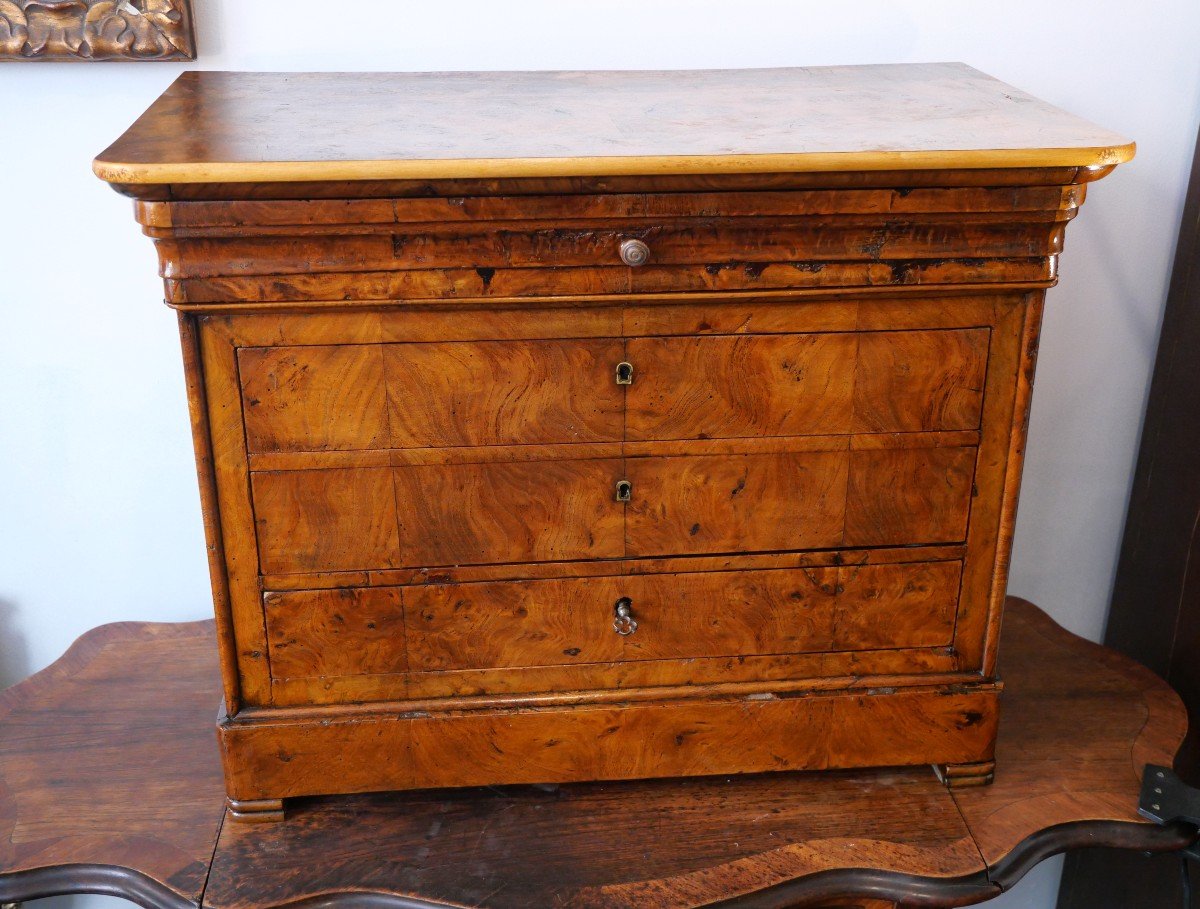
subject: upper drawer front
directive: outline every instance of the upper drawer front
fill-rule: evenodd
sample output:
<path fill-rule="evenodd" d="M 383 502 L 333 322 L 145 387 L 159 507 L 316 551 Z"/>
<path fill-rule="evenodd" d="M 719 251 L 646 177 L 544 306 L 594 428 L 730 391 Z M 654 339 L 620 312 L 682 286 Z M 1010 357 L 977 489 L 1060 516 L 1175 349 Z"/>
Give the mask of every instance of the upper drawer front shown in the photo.
<path fill-rule="evenodd" d="M 357 231 L 326 234 L 178 238 L 174 240 L 192 255 L 164 259 L 164 272 L 170 278 L 212 278 L 221 276 L 354 274 L 388 272 L 487 269 L 475 286 L 487 291 L 490 281 L 505 278 L 505 270 L 613 270 L 626 288 L 648 274 L 686 267 L 712 277 L 724 269 L 738 273 L 750 287 L 771 262 L 791 270 L 798 282 L 802 274 L 819 279 L 821 269 L 803 268 L 804 263 L 880 263 L 890 260 L 973 258 L 985 252 L 991 257 L 1035 257 L 1059 252 L 1057 224 L 1040 219 L 1030 222 L 938 219 L 924 223 L 871 216 L 864 218 L 811 218 L 806 221 L 784 218 L 683 219 L 647 227 L 646 222 L 607 222 L 605 227 L 579 222 L 540 227 L 518 222 L 463 225 L 420 224 L 391 234 Z M 547 273 L 539 279 L 555 288 L 555 274 Z M 630 255 L 629 243 L 639 244 L 639 253 Z"/>
<path fill-rule="evenodd" d="M 289 678 L 585 664 L 591 663 L 945 646 L 951 641 L 961 570 L 957 561 L 796 569 L 753 570 L 408 587 L 270 593 L 265 599 L 272 672 L 276 678 Z M 624 604 L 629 620 L 617 616 L 617 604 Z"/>
<path fill-rule="evenodd" d="M 239 365 L 248 447 L 252 453 L 365 449 L 727 438 L 794 435 L 967 430 L 979 427 L 989 333 L 982 329 L 576 340 L 363 344 L 240 349 Z M 624 360 L 633 365 L 632 385 L 617 384 L 615 369 Z"/>
<path fill-rule="evenodd" d="M 237 354 L 249 451 L 265 452 L 618 441 L 622 438 L 623 393 L 612 377 L 614 368 L 623 358 L 623 342 L 618 339 L 595 340 L 472 342 L 242 348 Z"/>
<path fill-rule="evenodd" d="M 496 228 L 422 226 L 421 231 L 393 234 L 389 249 L 373 237 L 344 241 L 346 254 L 360 253 L 360 258 L 380 266 L 407 269 L 454 268 L 466 265 L 495 269 L 633 266 L 631 279 L 636 280 L 642 268 L 756 263 L 841 262 L 887 259 L 928 258 L 932 249 L 943 251 L 944 257 L 977 255 L 984 248 L 992 255 L 1020 257 L 1043 255 L 1052 249 L 1053 226 L 1043 223 L 973 223 L 939 222 L 933 239 L 928 225 L 861 219 L 716 218 L 683 220 L 652 226 L 635 222 L 609 227 L 567 224 L 543 228 L 528 228 L 513 224 Z M 314 250 L 332 265 L 342 263 L 326 249 Z M 287 267 L 290 249 L 275 254 L 274 260 Z M 249 261 L 246 267 L 264 267 Z M 631 255 L 629 244 L 638 245 Z"/>
<path fill-rule="evenodd" d="M 637 376 L 627 392 L 626 439 L 651 440 L 889 432 L 965 430 L 979 427 L 988 347 L 987 328 L 922 331 L 638 338 L 628 340 L 626 355 Z"/>

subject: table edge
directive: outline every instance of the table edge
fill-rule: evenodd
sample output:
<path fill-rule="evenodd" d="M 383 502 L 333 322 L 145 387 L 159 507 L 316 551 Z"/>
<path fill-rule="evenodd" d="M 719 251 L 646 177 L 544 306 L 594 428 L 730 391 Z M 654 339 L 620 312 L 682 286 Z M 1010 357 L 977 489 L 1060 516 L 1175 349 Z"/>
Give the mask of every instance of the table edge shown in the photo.
<path fill-rule="evenodd" d="M 196 909 L 201 903 L 192 900 L 142 872 L 125 866 L 98 864 L 63 864 L 42 867 L 11 873 L 0 873 L 0 903 L 16 903 L 63 895 L 94 894 L 126 899 L 146 909 Z"/>
<path fill-rule="evenodd" d="M 981 858 L 981 871 L 967 876 L 937 877 L 866 868 L 829 869 L 731 897 L 712 905 L 732 909 L 785 909 L 835 897 L 916 900 L 927 906 L 958 906 L 986 900 L 1015 885 L 1030 869 L 1046 858 L 1077 847 L 1106 847 L 1153 852 L 1177 851 L 1198 842 L 1197 829 L 1188 825 L 1161 826 L 1147 822 L 1085 820 L 1068 822 L 1034 832 L 990 864 Z M 121 865 L 61 863 L 0 874 L 0 902 L 17 902 L 57 895 L 91 893 L 123 897 L 147 909 L 194 909 L 206 905 L 204 896 L 212 866 L 210 861 L 198 902 L 140 871 Z M 186 623 L 126 622 L 100 626 L 84 634 L 55 662 L 23 682 L 0 693 L 0 719 L 35 690 L 51 684 L 85 665 L 100 648 L 125 637 L 142 635 L 189 636 L 212 624 L 211 620 Z M 1009 597 L 1009 607 L 1040 633 L 1089 652 L 1090 657 L 1137 680 L 1145 692 L 1170 690 L 1162 680 L 1132 659 L 1067 631 L 1031 602 Z M 296 909 L 337 906 L 341 909 L 452 909 L 456 905 L 387 892 L 347 889 L 311 894 L 278 906 Z M 1174 695 L 1178 727 L 1165 733 L 1177 748 L 1187 724 L 1181 701 Z M 224 816 L 218 815 L 218 833 Z"/>

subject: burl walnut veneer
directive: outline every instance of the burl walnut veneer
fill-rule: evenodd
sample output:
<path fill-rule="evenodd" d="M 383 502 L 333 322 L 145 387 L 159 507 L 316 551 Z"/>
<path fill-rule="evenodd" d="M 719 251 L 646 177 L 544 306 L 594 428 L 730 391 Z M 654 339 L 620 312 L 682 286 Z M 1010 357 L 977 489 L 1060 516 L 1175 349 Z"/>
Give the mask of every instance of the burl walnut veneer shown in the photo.
<path fill-rule="evenodd" d="M 136 199 L 137 217 L 158 248 L 168 303 L 179 312 L 222 655 L 225 709 L 219 725 L 228 793 L 237 816 L 278 818 L 284 797 L 392 789 L 935 763 L 951 785 L 991 779 L 998 712 L 997 644 L 1043 295 L 1086 185 L 1132 155 L 1132 144 L 960 64 L 693 73 L 319 74 L 186 73 L 96 163 L 97 174 Z"/>

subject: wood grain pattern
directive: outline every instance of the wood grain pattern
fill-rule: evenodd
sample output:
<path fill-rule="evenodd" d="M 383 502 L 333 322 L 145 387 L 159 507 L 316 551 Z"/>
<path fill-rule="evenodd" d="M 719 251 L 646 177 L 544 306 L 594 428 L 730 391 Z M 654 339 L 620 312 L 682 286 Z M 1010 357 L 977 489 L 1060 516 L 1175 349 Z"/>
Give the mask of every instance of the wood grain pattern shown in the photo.
<path fill-rule="evenodd" d="M 392 471 L 381 468 L 363 468 L 310 471 L 285 471 L 256 473 L 251 476 L 256 518 L 258 548 L 263 572 L 285 572 L 309 570 L 345 570 L 399 565 L 400 542 Z"/>
<path fill-rule="evenodd" d="M 718 555 L 545 563 L 538 565 L 499 565 L 449 566 L 434 570 L 422 569 L 385 570 L 376 572 L 350 572 L 287 576 L 267 575 L 263 580 L 278 589 L 306 589 L 301 582 L 327 584 L 332 586 L 379 585 L 419 585 L 439 583 L 466 583 L 494 580 L 518 580 L 559 577 L 578 578 L 627 573 L 633 574 L 825 567 L 842 565 L 891 564 L 916 561 L 953 561 L 962 559 L 966 551 L 965 545 L 912 546 L 858 549 L 807 550 L 753 554 L 741 553 Z"/>
<path fill-rule="evenodd" d="M 987 341 L 986 330 L 968 332 L 890 332 L 810 334 L 514 343 L 506 342 L 315 346 L 239 349 L 238 360 L 250 453 L 610 441 L 800 435 L 816 433 L 942 431 L 978 427 Z M 624 394 L 612 374 L 621 361 L 631 362 L 635 379 Z"/>
<path fill-rule="evenodd" d="M 404 503 L 399 515 L 400 549 L 397 565 L 433 566 L 494 562 L 517 562 L 618 557 L 624 554 L 623 538 L 624 506 L 614 501 L 615 482 L 621 477 L 620 460 L 579 460 L 548 462 L 500 463 L 401 467 L 394 470 L 397 501 Z"/>
<path fill-rule="evenodd" d="M 421 225 L 420 233 L 384 235 L 339 227 L 300 237 L 279 235 L 267 228 L 264 236 L 195 237 L 186 232 L 160 241 L 164 277 L 176 280 L 215 278 L 227 274 L 246 276 L 339 273 L 362 271 L 423 271 L 460 268 L 467 262 L 475 269 L 501 269 L 624 268 L 619 247 L 626 238 L 642 241 L 649 247 L 649 265 L 664 270 L 687 266 L 721 264 L 727 269 L 781 262 L 842 262 L 964 257 L 985 248 L 991 257 L 1019 257 L 1059 253 L 1062 212 L 1041 213 L 987 214 L 982 221 L 965 214 L 914 216 L 913 221 L 880 221 L 879 216 L 808 217 L 804 220 L 693 217 L 669 222 L 605 222 L 603 226 L 569 221 L 550 227 L 532 227 L 521 221 L 474 224 L 468 227 L 454 223 Z M 645 275 L 646 265 L 632 274 Z"/>
<path fill-rule="evenodd" d="M 1026 295 L 1020 305 L 1000 318 L 991 330 L 988 374 L 985 386 L 985 410 L 973 484 L 972 516 L 967 531 L 968 555 L 964 563 L 964 589 L 974 592 L 960 603 L 957 644 L 964 668 L 977 668 L 989 678 L 996 673 L 999 629 L 1006 592 L 1020 478 L 1030 410 L 1033 377 L 1042 313 L 1043 293 L 1035 292 Z"/>
<path fill-rule="evenodd" d="M 766 172 L 751 174 L 656 174 L 574 177 L 500 178 L 431 180 L 332 180 L 287 182 L 172 184 L 169 196 L 162 185 L 111 183 L 117 192 L 151 204 L 169 201 L 205 201 L 350 200 L 394 197 L 399 200 L 428 197 L 431 193 L 441 196 L 571 195 L 591 192 L 612 193 L 675 193 L 681 191 L 721 192 L 755 190 L 790 190 L 815 188 L 866 189 L 924 188 L 983 188 L 1001 191 L 1032 186 L 1084 188 L 1085 184 L 1108 176 L 1114 165 L 1087 167 L 1050 167 L 923 170 L 899 169 L 872 171 L 824 172 Z"/>
<path fill-rule="evenodd" d="M 891 766 L 935 763 L 966 763 L 992 759 L 999 687 L 986 685 L 970 687 L 902 688 L 865 695 L 859 692 L 816 692 L 806 697 L 710 697 L 616 704 L 411 712 L 402 723 L 386 712 L 327 713 L 312 717 L 275 717 L 258 723 L 245 717 L 220 722 L 219 734 L 230 797 L 238 800 L 307 795 L 314 791 L 348 793 L 390 789 L 443 787 L 728 774 L 854 766 Z"/>
<path fill-rule="evenodd" d="M 1051 287 L 1057 279 L 1056 259 L 1048 255 L 1018 257 L 840 262 L 758 263 L 716 262 L 703 266 L 646 266 L 636 271 L 610 266 L 551 269 L 498 269 L 491 273 L 477 268 L 220 277 L 164 280 L 167 302 L 181 311 L 223 313 L 296 309 L 296 303 L 312 303 L 314 309 L 325 309 L 330 300 L 339 304 L 458 300 L 504 303 L 531 298 L 637 294 L 763 292 L 775 290 L 814 291 L 864 287 L 893 292 L 900 287 L 969 287 L 982 291 L 999 284 Z"/>
<path fill-rule="evenodd" d="M 1139 788 L 1143 766 L 1164 756 L 1169 767 L 1187 726 L 1178 696 L 1149 670 L 1100 646 L 1069 635 L 1030 603 L 1010 599 L 1001 667 L 1006 679 L 1006 707 L 997 754 L 998 770 L 994 786 L 957 792 L 953 795 L 989 864 L 1003 869 L 1020 843 L 1051 824 L 1068 823 L 1081 812 L 1097 819 L 1126 823 L 1138 822 L 1134 791 Z M 1069 781 L 1058 777 L 1063 755 L 1077 755 Z M 1061 692 L 1061 698 L 1045 699 L 1045 691 Z"/>
<path fill-rule="evenodd" d="M 373 180 L 626 174 L 876 170 L 898 168 L 1082 166 L 1115 164 L 1133 157 L 1133 144 L 961 64 L 905 65 L 684 72 L 381 74 L 186 73 L 94 164 L 97 174 L 113 183 L 194 183 L 232 181 Z M 449 126 L 443 116 L 449 104 L 457 113 Z M 183 133 L 192 138 L 185 148 L 172 141 Z M 262 148 L 275 149 L 275 160 L 264 160 Z"/>
<path fill-rule="evenodd" d="M 388 447 L 390 438 L 386 401 L 383 348 L 377 346 L 343 345 L 296 348 L 242 348 L 237 352 L 248 450 L 256 452 Z"/>
<path fill-rule="evenodd" d="M 626 354 L 636 370 L 636 379 L 627 391 L 626 438 L 633 440 L 709 438 L 848 432 L 857 340 L 855 334 L 828 334 L 630 339 Z"/>
<path fill-rule="evenodd" d="M 743 696 L 765 696 L 785 692 L 800 696 L 807 692 L 839 689 L 864 691 L 913 683 L 914 675 L 931 684 L 975 685 L 978 675 L 961 671 L 954 654 L 945 647 L 916 647 L 895 649 L 691 658 L 684 660 L 612 661 L 571 665 L 509 666 L 491 669 L 431 670 L 423 672 L 340 675 L 272 680 L 272 709 L 383 702 L 393 707 L 400 702 L 425 708 L 431 702 L 452 698 L 474 709 L 512 701 L 562 704 L 617 703 L 673 697 L 705 697 L 723 692 Z"/>
<path fill-rule="evenodd" d="M 460 464 L 433 467 L 365 468 L 265 472 L 252 475 L 263 572 L 326 571 L 561 559 L 603 558 L 623 555 L 623 507 L 614 502 L 612 490 L 621 473 L 619 460 Z"/>
<path fill-rule="evenodd" d="M 305 451 L 617 441 L 623 433 L 623 394 L 613 379 L 613 369 L 625 356 L 621 339 L 590 341 L 515 343 L 354 344 L 239 349 L 238 358 L 248 445 L 251 452 Z"/>
<path fill-rule="evenodd" d="M 830 567 L 790 571 L 753 571 L 657 575 L 408 588 L 403 593 L 409 629 L 406 646 L 413 670 L 464 669 L 721 656 L 743 656 L 830 650 L 942 646 L 949 643 L 958 590 L 959 567 L 955 562 L 926 565 L 895 565 L 855 568 L 849 591 L 838 581 L 844 569 Z M 614 631 L 614 603 L 628 597 L 638 628 L 625 637 Z"/>
<path fill-rule="evenodd" d="M 863 332 L 859 334 L 853 405 L 853 429 L 857 432 L 911 432 L 974 429 L 980 424 L 988 349 L 989 333 L 985 328 L 966 331 Z"/>
<path fill-rule="evenodd" d="M 224 791 L 219 755 L 211 729 L 215 707 L 221 699 L 214 628 L 210 621 L 179 624 L 124 623 L 104 625 L 85 634 L 55 663 L 19 684 L 0 692 L 0 900 L 12 902 L 69 892 L 114 892 L 156 909 L 193 909 L 199 905 L 224 812 Z"/>
<path fill-rule="evenodd" d="M 391 797 L 365 796 L 322 801 L 300 818 L 272 827 L 275 837 L 255 837 L 263 828 L 228 829 L 213 871 L 213 905 L 222 909 L 264 909 L 269 901 L 307 893 L 317 882 L 302 857 L 314 860 L 325 837 L 346 836 L 346 854 L 324 878 L 332 890 L 358 872 L 363 889 L 426 900 L 438 906 L 454 903 L 512 909 L 536 900 L 591 909 L 654 905 L 669 909 L 702 905 L 716 898 L 731 899 L 738 909 L 772 904 L 825 909 L 839 905 L 875 909 L 876 903 L 855 898 L 871 890 L 856 879 L 836 879 L 843 865 L 886 866 L 896 877 L 880 881 L 875 892 L 900 896 L 900 875 L 912 875 L 955 906 L 952 894 L 993 895 L 966 829 L 928 774 L 891 771 L 876 775 L 867 797 L 859 774 L 784 775 L 726 780 L 700 779 L 570 787 L 476 790 L 460 800 L 414 793 Z M 505 832 L 520 830 L 540 839 L 555 837 L 555 848 L 540 851 L 537 862 L 512 860 L 520 851 Z M 688 833 L 678 848 L 661 848 L 661 817 L 674 816 Z M 368 864 L 364 854 L 374 848 L 405 859 Z M 272 863 L 268 852 L 273 846 L 285 854 L 281 867 Z M 718 819 L 703 816 L 716 801 L 725 806 Z M 637 868 L 629 867 L 630 843 L 638 844 Z M 430 849 L 429 832 L 435 816 L 440 821 Z M 799 892 L 787 885 L 800 880 L 807 885 Z M 376 836 L 373 846 L 367 846 L 366 829 Z"/>
<path fill-rule="evenodd" d="M 188 321 L 180 324 L 198 329 L 200 363 L 194 363 L 185 358 L 185 367 L 191 367 L 193 380 L 204 384 L 207 432 L 198 441 L 211 453 L 216 490 L 215 521 L 206 524 L 207 547 L 223 551 L 228 591 L 228 616 L 223 615 L 218 624 L 223 648 L 233 649 L 237 662 L 238 703 L 269 703 L 270 688 L 266 641 L 261 610 L 259 578 L 262 570 L 248 468 L 242 402 L 238 385 L 236 351 L 216 323 L 203 317 L 184 316 Z M 223 606 L 219 584 L 214 590 L 218 610 Z M 197 406 L 194 397 L 189 405 Z"/>
<path fill-rule="evenodd" d="M 256 471 L 306 470 L 347 467 L 411 466 L 571 460 L 585 460 L 601 458 L 640 458 L 812 452 L 970 447 L 980 443 L 981 435 L 977 430 L 933 433 L 877 433 L 857 435 L 770 436 L 724 439 L 670 440 L 651 442 L 573 443 L 539 445 L 491 446 L 348 451 L 255 453 L 248 456 L 249 469 Z"/>
<path fill-rule="evenodd" d="M 1028 210 L 1029 203 L 997 195 L 995 188 L 968 190 L 976 196 L 934 196 L 909 206 L 907 189 L 866 197 L 833 189 L 796 193 L 792 219 L 738 217 L 761 193 L 642 195 L 643 204 L 622 207 L 636 214 L 661 210 L 676 213 L 670 228 L 653 220 L 580 222 L 577 216 L 612 210 L 604 195 L 560 196 L 556 226 L 543 228 L 549 207 L 544 197 L 508 198 L 493 223 L 473 223 L 479 241 L 463 246 L 494 248 L 489 260 L 480 251 L 437 259 L 397 257 L 375 233 L 388 228 L 384 222 L 281 225 L 265 203 L 226 203 L 239 227 L 154 229 L 171 303 L 214 311 L 227 302 L 249 303 L 291 300 L 465 298 L 568 294 L 868 286 L 1053 279 L 1053 255 L 1061 250 L 1061 230 L 1082 199 L 1082 186 L 1044 198 L 1045 210 Z M 654 241 L 650 265 L 630 271 L 616 257 L 619 240 L 629 235 Z M 442 222 L 422 225 L 422 242 L 432 242 L 438 231 L 463 231 L 456 214 Z M 542 237 L 519 258 L 500 254 L 533 232 Z M 584 254 L 575 249 L 581 238 L 605 231 L 609 241 L 593 243 Z M 766 249 L 764 237 L 794 236 L 791 246 Z M 1011 176 L 1001 170 L 975 173 L 1001 184 Z M 767 194 L 767 210 L 783 210 L 779 194 Z M 154 223 L 171 222 L 174 203 L 147 203 L 169 206 Z M 457 197 L 449 201 L 468 208 L 481 200 Z M 669 237 L 687 236 L 672 253 Z M 921 174 L 913 171 L 902 183 L 919 182 Z M 905 213 L 900 217 L 880 213 L 881 207 Z M 446 192 L 462 193 L 463 185 L 446 185 Z M 245 247 L 248 238 L 258 236 L 257 246 Z M 366 218 L 381 217 L 366 207 Z"/>
<path fill-rule="evenodd" d="M 617 441 L 623 436 L 623 389 L 615 383 L 614 369 L 624 358 L 624 344 L 618 339 L 530 343 L 391 344 L 385 346 L 392 444 L 398 447 L 465 446 Z"/>
<path fill-rule="evenodd" d="M 53 667 L 0 694 L 5 734 L 0 742 L 0 899 L 11 901 L 103 889 L 156 909 L 195 909 L 201 898 L 214 909 L 265 909 L 319 898 L 334 907 L 361 900 L 366 891 L 380 907 L 485 905 L 497 909 L 535 905 L 684 909 L 725 902 L 734 909 L 868 905 L 867 899 L 950 907 L 972 904 L 1014 884 L 1042 856 L 1083 845 L 1154 851 L 1180 849 L 1195 840 L 1195 830 L 1154 826 L 1133 813 L 1142 761 L 1168 764 L 1184 735 L 1186 711 L 1162 681 L 1115 654 L 1071 636 L 1022 601 L 1009 604 L 1003 652 L 1009 699 L 1000 732 L 1001 773 L 992 788 L 948 793 L 926 768 L 724 777 L 370 795 L 306 800 L 290 807 L 285 822 L 258 825 L 221 823 L 221 774 L 207 719 L 219 695 L 211 622 L 178 626 L 126 624 L 97 628 Z M 662 817 L 672 818 L 672 836 L 662 837 Z M 975 842 L 987 843 L 985 865 Z"/>
<path fill-rule="evenodd" d="M 630 458 L 625 470 L 634 495 L 628 507 L 625 529 L 628 554 L 635 557 L 690 553 L 824 548 L 841 545 L 848 460 L 844 452 L 802 452 L 719 456 Z"/>
<path fill-rule="evenodd" d="M 262 565 L 265 573 L 340 571 L 468 564 L 830 548 L 841 545 L 870 546 L 953 543 L 965 538 L 975 448 L 920 447 L 899 439 L 900 445 L 849 451 L 845 444 L 823 450 L 790 443 L 775 451 L 758 452 L 753 444 L 722 454 L 562 460 L 481 460 L 474 463 L 439 462 L 387 468 L 366 466 L 254 472 L 252 479 Z M 617 481 L 629 481 L 632 495 L 628 505 L 613 500 Z"/>
<path fill-rule="evenodd" d="M 801 335 L 630 339 L 625 353 L 638 370 L 638 379 L 627 391 L 626 439 L 709 438 L 849 432 L 911 432 L 956 430 L 979 427 L 988 336 L 984 328 L 967 331 L 860 332 Z"/>
<path fill-rule="evenodd" d="M 273 678 L 294 678 L 381 673 L 404 673 L 408 667 L 404 611 L 400 592 L 393 588 L 341 588 L 334 590 L 271 592 L 263 596 Z"/>
<path fill-rule="evenodd" d="M 853 451 L 850 455 L 848 487 L 846 495 L 844 544 L 854 546 L 883 546 L 908 542 L 949 543 L 965 539 L 976 456 L 975 448 L 945 448 L 916 451 L 894 450 Z"/>
<path fill-rule="evenodd" d="M 180 313 L 177 319 L 179 330 L 201 506 L 215 616 L 224 702 L 230 711 L 235 713 L 241 708 L 242 686 L 236 640 L 236 627 L 232 607 L 229 575 L 221 530 L 218 501 L 217 480 L 207 396 L 203 379 L 201 341 L 194 318 Z"/>
<path fill-rule="evenodd" d="M 249 201 L 235 208 L 226 201 L 137 202 L 135 212 L 138 222 L 151 230 L 168 229 L 176 236 L 224 236 L 249 227 L 302 229 L 325 225 L 353 225 L 361 233 L 376 225 L 555 219 L 670 219 L 696 214 L 725 218 L 855 214 L 984 213 L 1057 212 L 1065 220 L 1082 204 L 1087 190 L 1082 185 L 1055 186 L 1053 176 L 1041 171 L 1041 185 L 1027 186 L 929 187 L 858 189 L 797 189 L 793 191 L 762 189 L 780 178 L 756 174 L 749 183 L 720 192 L 698 191 L 693 177 L 693 191 L 683 195 L 668 191 L 622 192 L 607 184 L 590 192 L 578 185 L 565 195 L 563 186 L 542 180 L 540 193 L 527 190 L 525 195 L 494 195 L 496 185 L 484 190 L 461 181 L 440 187 L 426 183 L 426 197 L 386 199 L 310 198 L 287 201 Z M 893 174 L 893 182 L 920 181 L 921 173 Z M 998 182 L 1013 182 L 1013 172 L 992 177 Z M 471 190 L 455 197 L 441 191 L 450 188 Z"/>

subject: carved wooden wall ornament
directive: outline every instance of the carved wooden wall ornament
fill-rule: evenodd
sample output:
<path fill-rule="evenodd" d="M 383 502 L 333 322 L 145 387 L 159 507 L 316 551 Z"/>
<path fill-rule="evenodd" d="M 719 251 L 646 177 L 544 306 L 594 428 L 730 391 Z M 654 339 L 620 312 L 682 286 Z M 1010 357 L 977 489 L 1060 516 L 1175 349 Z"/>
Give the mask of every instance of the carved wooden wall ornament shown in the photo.
<path fill-rule="evenodd" d="M 32 61 L 43 60 L 66 61 L 133 60 L 179 61 L 195 59 L 195 47 L 190 0 L 0 0 L 0 60 Z"/>

